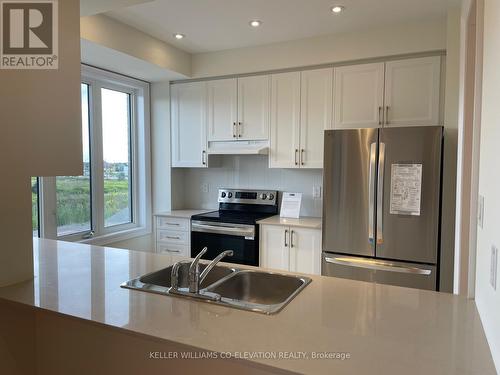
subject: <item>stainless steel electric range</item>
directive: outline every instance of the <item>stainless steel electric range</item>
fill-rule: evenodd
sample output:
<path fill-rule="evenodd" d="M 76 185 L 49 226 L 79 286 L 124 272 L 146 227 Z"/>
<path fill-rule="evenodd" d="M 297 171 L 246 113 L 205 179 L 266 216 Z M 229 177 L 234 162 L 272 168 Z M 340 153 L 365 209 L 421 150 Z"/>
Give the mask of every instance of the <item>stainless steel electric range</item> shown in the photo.
<path fill-rule="evenodd" d="M 212 260 L 221 252 L 225 250 L 233 250 L 233 257 L 225 257 L 225 261 L 240 264 L 259 266 L 259 226 L 255 223 L 261 219 L 278 214 L 278 192 L 267 190 L 219 189 L 218 198 L 219 210 L 193 216 L 191 228 L 191 256 L 195 257 L 205 246 L 209 249 L 202 258 Z"/>

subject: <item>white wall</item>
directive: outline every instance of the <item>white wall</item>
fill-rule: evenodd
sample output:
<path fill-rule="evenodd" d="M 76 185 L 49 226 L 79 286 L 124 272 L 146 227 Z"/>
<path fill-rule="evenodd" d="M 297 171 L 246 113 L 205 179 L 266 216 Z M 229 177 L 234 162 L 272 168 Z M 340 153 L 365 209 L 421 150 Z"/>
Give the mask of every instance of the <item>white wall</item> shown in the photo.
<path fill-rule="evenodd" d="M 152 161 L 152 189 L 153 213 L 171 210 L 171 177 L 170 126 L 170 86 L 169 82 L 151 83 L 151 139 Z"/>
<path fill-rule="evenodd" d="M 461 8 L 452 8 L 448 13 L 447 24 L 447 39 L 446 74 L 444 82 L 445 96 L 444 116 L 445 134 L 443 168 L 444 173 L 443 180 L 443 191 L 441 253 L 441 266 L 440 291 L 453 292 L 454 261 L 456 194 L 457 158 L 458 118 L 459 108 L 460 54 L 460 36 Z"/>
<path fill-rule="evenodd" d="M 221 160 L 221 167 L 204 169 L 176 169 L 174 172 L 177 188 L 173 202 L 175 208 L 196 208 L 217 209 L 218 205 L 217 200 L 217 189 L 221 187 L 235 188 L 266 189 L 304 193 L 301 211 L 302 216 L 321 216 L 322 204 L 322 199 L 313 200 L 312 191 L 314 185 L 322 186 L 322 171 L 317 169 L 268 169 L 268 156 L 254 155 L 251 156 L 224 156 Z M 209 184 L 209 191 L 206 193 L 202 191 L 202 184 Z"/>
<path fill-rule="evenodd" d="M 161 68 L 187 76 L 191 75 L 191 55 L 188 53 L 170 45 L 138 30 L 104 15 L 95 15 L 80 18 L 81 32 L 81 38 L 102 46 L 119 51 L 123 53 L 145 61 Z"/>
<path fill-rule="evenodd" d="M 30 176 L 71 175 L 82 174 L 81 130 L 80 67 L 79 22 L 79 2 L 75 0 L 59 1 L 59 50 L 58 55 L 59 69 L 49 70 L 0 70 L 0 224 L 0 235 L 2 242 L 0 249 L 0 286 L 25 280 L 33 276 L 32 245 Z"/>
<path fill-rule="evenodd" d="M 478 229 L 477 238 L 476 283 L 476 302 L 491 350 L 498 371 L 500 371 L 500 284 L 499 282 L 496 291 L 489 285 L 490 265 L 490 250 L 492 245 L 500 246 L 500 173 L 499 164 L 500 120 L 500 107 L 499 103 L 500 93 L 500 3 L 496 0 L 486 0 L 484 11 L 484 42 L 481 140 L 480 163 L 479 192 L 485 198 L 484 221 L 484 229 Z"/>
<path fill-rule="evenodd" d="M 213 52 L 194 54 L 192 58 L 192 77 L 202 77 L 253 72 L 337 62 L 385 56 L 446 49 L 446 19 L 439 19 L 425 22 L 413 23 L 406 23 L 401 25 L 389 26 L 343 34 L 328 35 L 293 41 L 276 43 L 267 45 Z"/>

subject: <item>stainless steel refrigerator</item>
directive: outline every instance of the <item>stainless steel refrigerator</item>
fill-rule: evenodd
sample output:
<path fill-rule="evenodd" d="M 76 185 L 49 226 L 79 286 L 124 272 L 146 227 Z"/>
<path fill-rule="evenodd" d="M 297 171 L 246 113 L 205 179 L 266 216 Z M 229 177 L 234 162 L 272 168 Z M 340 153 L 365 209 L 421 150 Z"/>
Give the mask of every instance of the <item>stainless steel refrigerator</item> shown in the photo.
<path fill-rule="evenodd" d="M 441 203 L 443 128 L 439 126 L 417 127 L 344 130 L 329 130 L 325 132 L 324 147 L 324 178 L 322 275 L 331 276 L 438 291 L 439 279 L 440 228 Z"/>

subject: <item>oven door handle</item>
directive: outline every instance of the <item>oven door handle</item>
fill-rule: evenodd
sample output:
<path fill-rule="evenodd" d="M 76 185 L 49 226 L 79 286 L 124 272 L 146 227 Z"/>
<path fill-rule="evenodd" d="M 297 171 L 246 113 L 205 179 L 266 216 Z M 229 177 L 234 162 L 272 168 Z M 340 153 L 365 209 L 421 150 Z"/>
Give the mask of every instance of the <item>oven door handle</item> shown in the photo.
<path fill-rule="evenodd" d="M 211 233 L 218 234 L 228 235 L 242 237 L 253 240 L 255 236 L 255 230 L 254 226 L 240 226 L 218 225 L 202 224 L 193 222 L 191 228 L 193 232 Z"/>

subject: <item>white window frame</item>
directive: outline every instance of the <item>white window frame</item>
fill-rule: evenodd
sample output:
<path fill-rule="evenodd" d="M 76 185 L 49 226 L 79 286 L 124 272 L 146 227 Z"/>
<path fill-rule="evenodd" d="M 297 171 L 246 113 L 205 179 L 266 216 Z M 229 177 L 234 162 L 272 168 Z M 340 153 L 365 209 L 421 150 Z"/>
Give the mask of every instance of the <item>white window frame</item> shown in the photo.
<path fill-rule="evenodd" d="M 104 226 L 104 204 L 103 177 L 102 173 L 91 173 L 92 205 L 91 209 L 92 223 L 92 230 L 63 236 L 57 236 L 56 210 L 56 186 L 54 177 L 40 177 L 39 201 L 40 213 L 40 233 L 41 237 L 61 240 L 103 245 L 144 235 L 150 234 L 152 230 L 151 201 L 151 167 L 150 144 L 150 90 L 149 83 L 93 67 L 82 65 L 82 77 L 81 84 L 89 84 L 89 113 L 91 144 L 90 148 L 91 170 L 96 171 L 103 169 L 101 98 L 101 88 L 116 90 L 130 94 L 130 115 L 131 123 L 130 138 L 132 189 L 132 222 L 108 227 Z"/>

